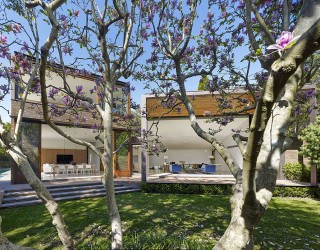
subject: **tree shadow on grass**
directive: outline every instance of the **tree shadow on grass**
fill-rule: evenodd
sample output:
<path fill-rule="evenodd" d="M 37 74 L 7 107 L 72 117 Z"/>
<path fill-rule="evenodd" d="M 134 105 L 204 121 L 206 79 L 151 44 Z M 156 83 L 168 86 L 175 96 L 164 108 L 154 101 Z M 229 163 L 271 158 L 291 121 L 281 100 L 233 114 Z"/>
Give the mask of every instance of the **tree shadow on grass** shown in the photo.
<path fill-rule="evenodd" d="M 229 196 L 156 194 L 136 193 L 116 195 L 123 224 L 124 234 L 124 243 L 131 246 L 133 241 L 139 241 L 138 236 L 143 238 L 148 243 L 153 244 L 157 240 L 162 241 L 161 246 L 168 246 L 167 242 L 188 239 L 205 240 L 204 244 L 212 247 L 227 227 L 230 219 L 230 209 Z M 319 246 L 320 202 L 315 200 L 305 199 L 274 198 L 269 208 L 255 231 L 255 237 L 256 249 L 315 249 Z M 78 249 L 90 249 L 92 245 L 110 247 L 110 229 L 105 197 L 63 202 L 60 203 L 60 207 L 65 217 L 65 220 L 72 235 L 76 241 Z M 52 225 L 50 216 L 42 205 L 31 206 L 12 209 L 0 210 L 3 221 L 3 232 L 12 242 L 41 249 L 53 249 L 61 246 L 54 227 Z"/>

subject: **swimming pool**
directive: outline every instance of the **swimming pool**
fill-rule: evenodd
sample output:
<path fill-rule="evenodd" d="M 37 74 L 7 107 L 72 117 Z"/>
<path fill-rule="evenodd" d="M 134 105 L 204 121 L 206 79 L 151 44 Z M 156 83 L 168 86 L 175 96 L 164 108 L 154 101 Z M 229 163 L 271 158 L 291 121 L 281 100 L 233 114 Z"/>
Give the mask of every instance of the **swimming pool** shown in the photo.
<path fill-rule="evenodd" d="M 11 170 L 9 169 L 11 168 L 0 168 L 0 177 L 4 176 L 5 173 Z"/>

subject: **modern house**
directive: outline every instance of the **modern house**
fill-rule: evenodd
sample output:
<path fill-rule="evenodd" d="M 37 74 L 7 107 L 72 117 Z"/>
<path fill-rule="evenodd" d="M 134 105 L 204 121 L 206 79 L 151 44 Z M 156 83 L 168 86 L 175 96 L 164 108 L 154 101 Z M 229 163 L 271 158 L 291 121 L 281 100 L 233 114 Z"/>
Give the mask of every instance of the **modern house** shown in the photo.
<path fill-rule="evenodd" d="M 95 165 L 98 171 L 103 169 L 98 156 L 91 150 L 84 146 L 75 144 L 64 138 L 44 123 L 40 94 L 30 93 L 28 97 L 23 116 L 21 135 L 21 146 L 23 151 L 27 156 L 37 176 L 41 178 L 41 172 L 44 164 L 70 164 L 70 162 L 85 163 Z M 51 118 L 60 128 L 76 138 L 85 140 L 90 142 L 98 148 L 103 149 L 102 143 L 95 139 L 97 133 L 95 128 L 100 122 L 99 117 L 90 111 L 83 111 L 79 113 L 80 117 L 76 117 L 70 110 L 60 116 L 51 114 Z M 85 71 L 76 72 L 71 68 L 67 68 L 69 73 L 67 79 L 71 89 L 75 92 L 78 85 L 84 86 L 82 91 L 98 103 L 102 105 L 99 98 L 98 91 L 90 94 L 90 90 L 96 86 L 95 82 L 99 76 Z M 130 142 L 121 151 L 121 155 L 117 154 L 114 155 L 114 176 L 131 176 L 132 172 L 132 166 L 131 147 Z M 130 112 L 130 93 L 122 90 L 127 87 L 125 83 L 118 81 L 114 94 L 115 99 L 114 106 L 115 112 Z M 12 125 L 15 126 L 21 100 L 18 81 L 13 87 L 11 98 L 11 113 Z M 58 75 L 61 70 L 61 66 L 55 64 L 50 66 L 47 75 L 47 86 L 53 86 L 60 87 L 63 83 L 62 79 Z M 113 131 L 114 139 L 114 145 L 118 144 L 126 130 L 114 121 Z M 11 177 L 11 181 L 13 184 L 26 182 L 23 176 L 16 166 L 12 166 Z M 52 105 L 63 107 L 62 99 L 63 95 L 57 94 L 54 101 L 49 99 Z M 78 73 L 72 76 L 72 72 Z"/>
<path fill-rule="evenodd" d="M 198 137 L 192 128 L 187 112 L 183 104 L 177 105 L 171 105 L 169 99 L 165 99 L 164 96 L 146 95 L 142 97 L 142 102 L 141 106 L 146 110 L 146 116 L 142 121 L 141 128 L 147 130 L 151 129 L 153 134 L 157 133 L 160 139 L 167 149 L 167 151 L 158 155 L 154 154 L 147 154 L 146 158 L 147 166 L 153 167 L 162 166 L 166 163 L 172 163 L 190 166 L 213 163 L 217 165 L 216 174 L 231 174 L 223 159 L 212 147 L 209 143 Z M 240 89 L 231 91 L 228 95 L 223 96 L 217 92 L 213 93 L 205 91 L 200 91 L 188 92 L 187 94 L 194 107 L 195 113 L 200 126 L 206 131 L 215 131 L 219 130 L 219 124 L 208 122 L 209 116 L 221 119 L 227 119 L 222 112 L 221 107 L 224 107 L 223 112 L 234 112 L 232 120 L 217 133 L 215 135 L 227 148 L 238 164 L 241 165 L 243 160 L 239 149 L 232 137 L 235 131 L 241 131 L 241 134 L 245 136 L 246 132 L 250 125 L 254 110 L 253 109 L 245 111 L 252 103 L 252 97 L 245 91 Z M 284 153 L 281 157 L 281 168 L 285 163 L 292 162 L 297 162 L 299 145 L 294 143 L 291 148 Z M 284 178 L 280 169 L 278 179 Z M 312 86 L 308 88 L 315 89 Z"/>

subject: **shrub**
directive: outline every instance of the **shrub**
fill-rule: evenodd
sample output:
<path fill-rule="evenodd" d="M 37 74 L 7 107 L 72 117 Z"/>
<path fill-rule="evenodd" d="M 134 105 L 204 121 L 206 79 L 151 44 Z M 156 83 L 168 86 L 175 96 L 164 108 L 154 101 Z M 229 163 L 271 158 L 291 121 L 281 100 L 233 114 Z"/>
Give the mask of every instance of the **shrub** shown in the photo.
<path fill-rule="evenodd" d="M 285 178 L 289 180 L 300 181 L 305 182 L 309 182 L 310 180 L 310 166 L 305 166 L 304 164 L 296 163 L 288 163 L 284 165 L 283 170 Z"/>
<path fill-rule="evenodd" d="M 318 187 L 295 187 L 281 186 L 277 186 L 274 191 L 273 194 L 274 197 L 291 197 L 310 198 L 315 198 L 319 199 L 320 197 L 320 188 Z"/>
<path fill-rule="evenodd" d="M 161 193 L 184 194 L 194 194 L 217 195 L 232 195 L 232 185 L 228 184 L 192 184 L 170 183 L 143 183 L 141 187 L 142 192 L 151 193 Z M 307 186 L 303 187 L 281 186 L 276 186 L 276 187 L 273 193 L 273 197 L 298 197 L 305 198 L 307 197 L 320 199 L 320 187 L 311 187 Z"/>
<path fill-rule="evenodd" d="M 227 195 L 232 194 L 232 185 L 219 185 L 197 184 L 191 184 L 171 183 L 144 183 L 141 188 L 143 192 L 152 193 L 166 193 L 187 194 L 196 194 L 217 195 Z"/>

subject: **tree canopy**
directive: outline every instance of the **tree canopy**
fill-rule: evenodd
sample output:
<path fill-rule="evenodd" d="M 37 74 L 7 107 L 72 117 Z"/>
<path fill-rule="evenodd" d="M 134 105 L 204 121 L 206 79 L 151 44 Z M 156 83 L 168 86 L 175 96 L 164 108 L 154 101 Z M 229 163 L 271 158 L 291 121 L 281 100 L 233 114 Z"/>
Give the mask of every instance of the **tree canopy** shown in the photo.
<path fill-rule="evenodd" d="M 1 6 L 2 20 L 0 42 L 1 56 L 7 63 L 1 63 L 0 77 L 7 80 L 1 84 L 0 100 L 9 93 L 10 85 L 17 81 L 20 90 L 21 104 L 17 124 L 21 123 L 24 103 L 30 93 L 40 95 L 45 122 L 63 136 L 94 151 L 102 160 L 104 168 L 104 183 L 106 188 L 113 249 L 123 248 L 121 221 L 114 194 L 113 169 L 113 149 L 112 126 L 115 121 L 124 124 L 135 124 L 134 115 L 124 112 L 113 113 L 114 109 L 119 111 L 125 102 L 116 94 L 118 81 L 122 81 L 123 90 L 126 94 L 135 87 L 126 80 L 132 78 L 136 84 L 142 83 L 157 97 L 162 98 L 161 103 L 173 109 L 183 105 L 187 111 L 191 126 L 197 135 L 208 142 L 222 157 L 236 180 L 231 200 L 232 216 L 228 229 L 217 244 L 216 249 L 254 249 L 253 231 L 269 204 L 275 186 L 281 154 L 288 145 L 287 131 L 297 93 L 308 81 L 303 76 L 309 72 L 317 72 L 317 66 L 303 67 L 305 61 L 312 58 L 320 47 L 320 5 L 319 1 L 233 1 L 165 1 L 161 0 L 147 1 L 121 1 L 105 2 L 78 0 L 68 2 L 61 0 L 39 1 L 4 1 Z M 238 113 L 255 110 L 247 134 L 235 132 L 233 138 L 243 158 L 243 162 L 237 162 L 228 149 L 215 133 L 204 130 L 200 125 L 187 91 L 187 82 L 201 77 L 208 78 L 206 89 L 221 96 L 216 103 L 226 119 L 215 119 L 207 111 L 205 117 L 224 126 Z M 98 121 L 91 126 L 100 132 L 95 139 L 103 145 L 104 153 L 93 143 L 75 138 L 63 131 L 51 118 L 69 113 L 74 125 L 87 120 L 84 111 L 88 112 Z M 61 224 L 56 224 L 59 235 L 67 248 L 73 248 L 73 242 L 66 229 L 63 219 L 59 216 Z M 88 91 L 82 84 L 69 84 L 74 77 L 94 77 L 94 86 Z M 16 161 L 20 162 L 10 143 L 1 136 L 1 144 L 5 144 Z M 250 98 L 239 96 L 234 98 L 230 95 L 240 88 L 246 91 Z M 61 81 L 48 84 L 51 72 L 56 73 Z M 6 13 L 10 11 L 25 19 L 24 23 L 19 22 Z M 22 169 L 28 177 L 28 159 L 23 157 Z M 56 204 L 48 207 L 54 219 L 57 214 Z M 20 150 L 17 144 L 18 125 L 14 135 L 16 150 Z M 150 137 L 150 131 L 142 131 L 143 137 Z M 159 150 L 158 145 L 151 144 L 154 151 Z M 47 205 L 49 195 L 42 199 Z M 237 105 L 232 105 L 232 99 L 236 100 Z M 202 9 L 209 10 L 202 15 Z M 143 146 L 150 145 L 147 140 Z M 44 197 L 40 191 L 39 196 Z"/>
<path fill-rule="evenodd" d="M 301 147 L 301 151 L 300 153 L 304 156 L 310 159 L 311 164 L 315 164 L 319 166 L 320 162 L 320 118 L 318 115 L 316 122 L 311 124 L 302 130 L 299 137 L 304 143 Z"/>

